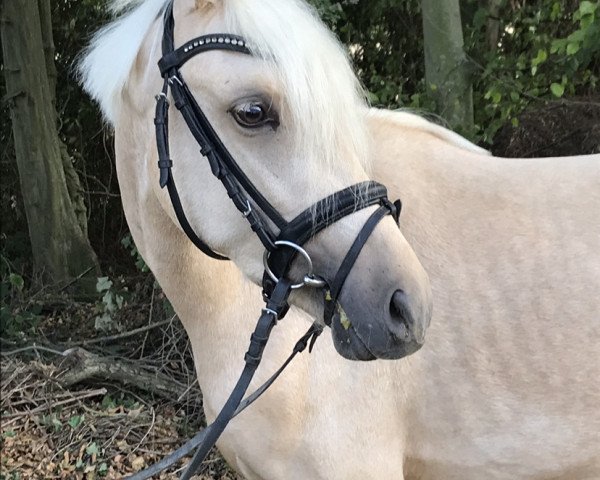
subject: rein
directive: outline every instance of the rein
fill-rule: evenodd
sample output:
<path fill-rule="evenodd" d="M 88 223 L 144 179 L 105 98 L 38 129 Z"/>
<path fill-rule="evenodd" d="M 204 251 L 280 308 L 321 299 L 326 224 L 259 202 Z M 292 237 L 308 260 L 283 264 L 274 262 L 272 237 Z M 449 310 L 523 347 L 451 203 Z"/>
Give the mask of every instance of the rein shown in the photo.
<path fill-rule="evenodd" d="M 251 336 L 249 348 L 244 358 L 245 366 L 236 385 L 215 421 L 177 450 L 155 465 L 128 478 L 130 480 L 145 480 L 169 467 L 195 449 L 195 454 L 180 479 L 188 480 L 192 477 L 231 419 L 250 405 L 275 381 L 295 356 L 309 347 L 310 352 L 323 327 L 315 322 L 296 344 L 291 355 L 277 372 L 250 396 L 244 396 L 259 365 L 271 331 L 289 310 L 288 298 L 292 290 L 308 287 L 322 290 L 324 299 L 324 324 L 330 325 L 335 311 L 335 307 L 345 281 L 366 242 L 380 221 L 389 214 L 398 222 L 401 208 L 401 201 L 389 202 L 385 186 L 373 181 L 362 182 L 339 191 L 318 202 L 288 222 L 251 182 L 224 145 L 208 120 L 183 79 L 180 69 L 186 62 L 198 54 L 213 50 L 224 50 L 247 55 L 252 54 L 243 37 L 227 34 L 212 34 L 194 38 L 178 48 L 174 48 L 174 30 L 173 1 L 165 7 L 162 46 L 162 59 L 157 63 L 164 81 L 162 90 L 156 97 L 155 125 L 161 188 L 166 187 L 179 223 L 191 242 L 206 255 L 219 260 L 228 259 L 216 252 L 197 235 L 187 219 L 175 182 L 172 170 L 173 164 L 169 151 L 168 127 L 169 93 L 200 148 L 200 152 L 208 161 L 214 176 L 220 180 L 233 203 L 247 220 L 265 248 L 264 258 L 263 295 L 266 305 Z M 330 281 L 314 274 L 312 260 L 302 246 L 324 229 L 345 217 L 365 208 L 375 205 L 379 206 L 366 221 L 346 255 L 334 279 Z M 286 277 L 293 262 L 299 254 L 307 265 L 307 272 L 299 283 L 294 283 Z"/>

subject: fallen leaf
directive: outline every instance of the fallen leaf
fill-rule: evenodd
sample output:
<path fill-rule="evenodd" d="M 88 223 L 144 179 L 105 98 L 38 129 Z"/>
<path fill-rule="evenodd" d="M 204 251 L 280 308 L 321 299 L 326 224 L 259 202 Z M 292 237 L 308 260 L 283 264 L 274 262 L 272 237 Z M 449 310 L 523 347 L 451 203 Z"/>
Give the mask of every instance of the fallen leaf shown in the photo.
<path fill-rule="evenodd" d="M 135 471 L 139 471 L 140 470 L 144 467 L 145 463 L 145 462 L 144 458 L 140 456 L 136 456 L 131 462 L 131 466 Z"/>

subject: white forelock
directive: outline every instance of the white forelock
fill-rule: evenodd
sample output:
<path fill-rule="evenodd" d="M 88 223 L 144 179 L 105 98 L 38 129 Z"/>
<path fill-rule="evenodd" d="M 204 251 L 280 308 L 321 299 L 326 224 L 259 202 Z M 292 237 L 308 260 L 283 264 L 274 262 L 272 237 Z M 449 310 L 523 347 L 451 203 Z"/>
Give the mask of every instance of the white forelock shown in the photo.
<path fill-rule="evenodd" d="M 311 145 L 303 145 L 302 149 L 311 148 L 327 164 L 341 152 L 356 154 L 363 160 L 367 157 L 365 129 L 361 123 L 363 119 L 359 113 L 364 104 L 362 90 L 352 70 L 345 50 L 330 31 L 321 23 L 311 6 L 300 0 L 222 0 L 227 30 L 245 37 L 254 54 L 264 59 L 280 78 L 291 119 L 300 139 L 310 138 Z M 99 104 L 106 118 L 114 124 L 122 99 L 121 94 L 143 41 L 153 22 L 162 11 L 168 0 L 113 0 L 109 8 L 116 13 L 126 11 L 120 17 L 96 34 L 80 65 L 84 87 Z M 194 32 L 194 36 L 203 32 Z"/>
<path fill-rule="evenodd" d="M 110 5 L 110 10 L 116 14 L 125 10 L 130 10 L 110 24 L 98 31 L 94 36 L 91 43 L 79 64 L 79 70 L 84 88 L 94 100 L 98 101 L 105 118 L 114 125 L 121 101 L 121 93 L 126 83 L 144 38 L 150 27 L 165 6 L 167 0 L 114 0 Z"/>

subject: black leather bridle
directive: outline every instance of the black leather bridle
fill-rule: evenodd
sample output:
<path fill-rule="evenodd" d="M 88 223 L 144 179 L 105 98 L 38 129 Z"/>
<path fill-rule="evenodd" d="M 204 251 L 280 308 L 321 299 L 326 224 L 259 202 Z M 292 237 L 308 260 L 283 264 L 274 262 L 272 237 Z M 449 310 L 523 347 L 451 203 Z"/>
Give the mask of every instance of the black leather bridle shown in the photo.
<path fill-rule="evenodd" d="M 401 201 L 389 202 L 385 186 L 375 182 L 363 182 L 339 191 L 308 208 L 290 221 L 286 221 L 273 205 L 260 193 L 236 162 L 212 127 L 184 80 L 180 69 L 188 60 L 201 53 L 213 50 L 224 50 L 249 55 L 253 54 L 242 37 L 229 34 L 211 34 L 194 38 L 178 48 L 174 47 L 174 31 L 173 0 L 165 7 L 162 46 L 162 57 L 158 64 L 164 82 L 162 90 L 156 97 L 156 113 L 155 120 L 161 187 L 167 187 L 174 210 L 183 230 L 196 247 L 208 256 L 220 260 L 228 259 L 214 251 L 197 235 L 187 219 L 174 180 L 169 152 L 168 128 L 169 90 L 174 103 L 200 147 L 201 154 L 208 160 L 212 172 L 222 183 L 235 206 L 247 220 L 265 248 L 263 284 L 263 296 L 266 303 L 250 341 L 250 345 L 245 357 L 245 368 L 225 405 L 213 423 L 178 450 L 154 466 L 131 477 L 130 480 L 145 479 L 167 468 L 197 447 L 195 455 L 180 479 L 189 480 L 232 418 L 254 401 L 271 385 L 293 358 L 310 344 L 311 348 L 323 327 L 316 322 L 297 343 L 292 353 L 281 368 L 258 390 L 244 400 L 244 395 L 259 364 L 271 330 L 288 311 L 288 298 L 292 289 L 306 287 L 322 289 L 324 299 L 324 324 L 330 325 L 344 283 L 363 247 L 379 222 L 390 213 L 398 223 Z M 343 260 L 333 280 L 313 275 L 312 262 L 303 245 L 324 229 L 346 216 L 375 204 L 379 206 L 365 223 Z M 301 281 L 295 284 L 287 278 L 291 265 L 299 253 L 308 265 L 308 271 Z"/>

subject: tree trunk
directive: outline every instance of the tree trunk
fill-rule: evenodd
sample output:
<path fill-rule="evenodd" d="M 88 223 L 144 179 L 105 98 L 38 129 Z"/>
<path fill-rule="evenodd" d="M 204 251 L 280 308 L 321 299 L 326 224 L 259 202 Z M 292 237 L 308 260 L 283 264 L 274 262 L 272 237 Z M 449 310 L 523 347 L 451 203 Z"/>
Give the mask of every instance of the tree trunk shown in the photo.
<path fill-rule="evenodd" d="M 35 269 L 52 282 L 60 282 L 73 278 L 92 267 L 95 272 L 99 271 L 96 256 L 78 222 L 67 188 L 56 124 L 56 111 L 53 105 L 53 93 L 49 85 L 55 82 L 55 70 L 49 69 L 44 51 L 39 5 L 37 1 L 27 0 L 2 0 L 1 32 L 7 94 L 10 108 L 17 164 L 32 248 Z M 45 46 L 50 49 L 51 42 Z"/>
<path fill-rule="evenodd" d="M 459 0 L 422 0 L 425 53 L 426 82 L 433 93 L 437 106 L 437 112 L 454 128 L 466 133 L 472 132 L 473 127 L 473 94 L 468 63 L 464 51 L 464 44 L 459 4 Z"/>
<path fill-rule="evenodd" d="M 57 72 L 54 59 L 55 55 L 55 47 L 53 39 L 51 8 L 50 0 L 38 0 L 38 5 L 40 17 L 43 49 L 49 86 L 50 96 L 52 105 L 55 111 L 57 110 L 56 99 Z M 78 223 L 85 237 L 88 238 L 87 211 L 85 204 L 84 192 L 68 151 L 66 145 L 59 138 L 59 146 L 61 154 L 61 158 L 68 191 Z"/>
<path fill-rule="evenodd" d="M 499 16 L 501 7 L 504 2 L 503 0 L 487 0 L 487 4 L 488 16 L 486 28 L 486 42 L 489 50 L 493 52 L 497 50 L 500 36 L 500 27 L 501 25 Z"/>

